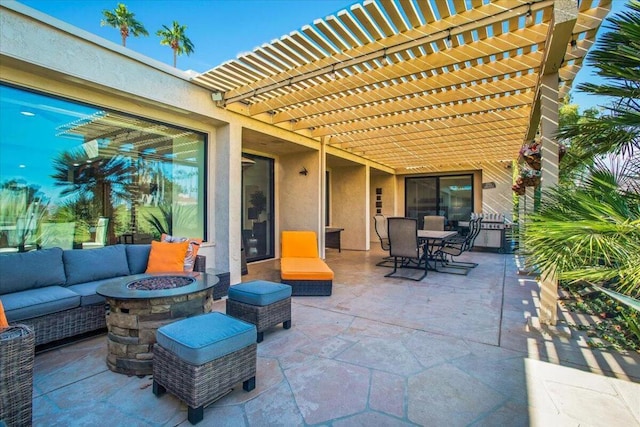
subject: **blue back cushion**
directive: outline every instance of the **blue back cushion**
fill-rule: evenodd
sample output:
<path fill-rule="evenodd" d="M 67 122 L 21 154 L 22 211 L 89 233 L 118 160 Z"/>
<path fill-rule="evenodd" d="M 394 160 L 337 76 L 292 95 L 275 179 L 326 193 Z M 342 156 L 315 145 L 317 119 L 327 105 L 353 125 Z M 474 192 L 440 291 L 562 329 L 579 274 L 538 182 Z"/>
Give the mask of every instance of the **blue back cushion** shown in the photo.
<path fill-rule="evenodd" d="M 63 250 L 58 247 L 22 253 L 8 253 L 0 255 L 0 294 L 5 294 L 30 289 L 54 285 L 64 285 L 66 281 L 65 271 L 63 264 Z"/>
<path fill-rule="evenodd" d="M 64 265 L 67 277 L 66 285 L 70 285 L 121 276 L 129 275 L 129 269 L 124 245 L 115 245 L 94 249 L 87 249 L 65 250 L 63 254 Z"/>
<path fill-rule="evenodd" d="M 130 245 L 126 245 L 126 253 L 128 261 L 129 271 L 130 274 L 140 274 L 145 273 L 147 267 L 151 246 L 150 244 L 132 244 Z"/>

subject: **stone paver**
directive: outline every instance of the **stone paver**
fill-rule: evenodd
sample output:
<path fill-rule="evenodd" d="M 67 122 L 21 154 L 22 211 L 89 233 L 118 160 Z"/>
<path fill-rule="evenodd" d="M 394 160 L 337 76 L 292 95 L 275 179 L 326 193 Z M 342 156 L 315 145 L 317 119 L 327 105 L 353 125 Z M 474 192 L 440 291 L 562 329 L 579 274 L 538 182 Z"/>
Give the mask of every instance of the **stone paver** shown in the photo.
<path fill-rule="evenodd" d="M 565 335 L 532 327 L 537 314 L 538 290 L 534 278 L 517 275 L 513 256 L 488 253 L 467 253 L 464 258 L 480 264 L 465 277 L 432 272 L 421 282 L 383 278 L 388 269 L 374 266 L 384 253 L 378 248 L 368 252 L 328 251 L 327 261 L 336 273 L 332 297 L 292 297 L 292 328 L 286 331 L 279 325 L 265 332 L 265 340 L 259 344 L 256 389 L 246 393 L 239 384 L 231 392 L 206 408 L 203 425 L 232 426 L 414 426 L 418 425 L 487 426 L 546 426 L 611 425 L 640 426 L 640 357 L 634 353 L 616 353 L 590 349 L 580 334 Z M 136 377 L 113 373 L 106 368 L 106 338 L 104 334 L 36 355 L 34 378 L 34 426 L 67 425 L 188 426 L 186 405 L 168 393 L 157 399 L 151 392 L 152 376 Z M 278 261 L 251 264 L 245 281 L 257 278 L 278 281 Z M 215 302 L 214 310 L 224 312 L 224 300 Z M 571 318 L 571 313 L 562 313 L 563 318 Z"/>

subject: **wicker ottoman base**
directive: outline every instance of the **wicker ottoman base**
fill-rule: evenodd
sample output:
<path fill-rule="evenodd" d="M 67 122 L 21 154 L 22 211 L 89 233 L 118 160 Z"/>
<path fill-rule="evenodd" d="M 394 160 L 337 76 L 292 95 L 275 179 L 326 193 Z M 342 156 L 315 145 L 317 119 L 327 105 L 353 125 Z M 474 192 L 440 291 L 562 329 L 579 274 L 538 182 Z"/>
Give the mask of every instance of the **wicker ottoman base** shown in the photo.
<path fill-rule="evenodd" d="M 229 299 L 226 300 L 226 313 L 231 316 L 255 325 L 257 330 L 257 342 L 263 342 L 263 332 L 268 329 L 282 322 L 285 330 L 291 328 L 291 298 L 287 298 L 265 306 L 257 306 L 244 303 Z"/>
<path fill-rule="evenodd" d="M 292 286 L 292 296 L 330 296 L 332 293 L 332 280 L 297 280 L 281 279 L 281 283 Z"/>
<path fill-rule="evenodd" d="M 188 419 L 191 424 L 195 424 L 203 419 L 204 407 L 228 393 L 234 385 L 242 381 L 244 391 L 252 391 L 255 387 L 256 364 L 257 358 L 257 344 L 252 344 L 234 352 L 198 366 L 190 365 L 169 351 L 158 345 L 154 346 L 153 375 L 153 392 L 157 397 L 168 391 L 188 405 Z"/>

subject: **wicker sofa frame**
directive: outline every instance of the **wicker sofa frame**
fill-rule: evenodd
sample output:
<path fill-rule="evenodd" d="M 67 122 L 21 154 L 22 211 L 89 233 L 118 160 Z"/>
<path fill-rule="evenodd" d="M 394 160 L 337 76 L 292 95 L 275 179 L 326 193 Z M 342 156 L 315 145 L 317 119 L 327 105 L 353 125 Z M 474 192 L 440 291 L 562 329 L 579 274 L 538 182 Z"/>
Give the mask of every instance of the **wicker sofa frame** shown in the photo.
<path fill-rule="evenodd" d="M 0 332 L 0 425 L 17 426 L 30 426 L 32 422 L 33 367 L 34 363 L 35 335 L 34 331 L 24 324 L 15 324 Z"/>
<path fill-rule="evenodd" d="M 32 328 L 35 333 L 35 344 L 40 345 L 96 330 L 106 328 L 106 308 L 105 304 L 98 304 L 94 305 L 82 306 L 75 308 L 38 317 L 22 320 L 20 322 Z"/>
<path fill-rule="evenodd" d="M 283 328 L 288 330 L 291 326 L 291 297 L 263 306 L 252 305 L 233 300 L 228 298 L 226 301 L 226 314 L 255 325 L 257 330 L 257 343 L 263 342 L 264 331 L 280 323 L 283 323 Z"/>

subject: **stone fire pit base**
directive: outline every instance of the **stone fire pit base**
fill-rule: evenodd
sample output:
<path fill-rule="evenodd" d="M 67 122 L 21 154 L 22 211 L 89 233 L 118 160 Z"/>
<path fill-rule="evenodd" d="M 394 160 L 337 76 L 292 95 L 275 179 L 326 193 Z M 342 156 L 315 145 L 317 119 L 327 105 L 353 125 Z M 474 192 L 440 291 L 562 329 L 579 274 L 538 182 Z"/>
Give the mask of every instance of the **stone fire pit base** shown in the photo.
<path fill-rule="evenodd" d="M 159 327 L 183 318 L 210 312 L 212 308 L 212 301 L 213 288 L 184 295 L 142 299 L 116 299 L 107 297 L 110 311 L 106 319 L 108 330 L 108 349 L 107 364 L 110 370 L 120 373 L 132 375 L 148 375 L 153 373 L 152 359 L 153 355 L 153 347 L 156 342 L 156 332 Z"/>

